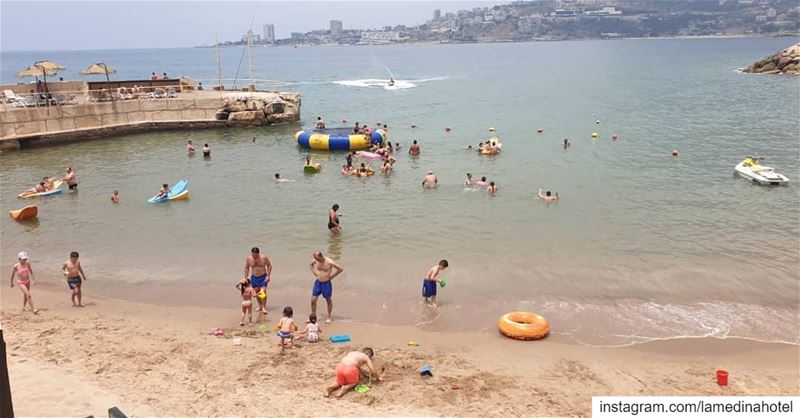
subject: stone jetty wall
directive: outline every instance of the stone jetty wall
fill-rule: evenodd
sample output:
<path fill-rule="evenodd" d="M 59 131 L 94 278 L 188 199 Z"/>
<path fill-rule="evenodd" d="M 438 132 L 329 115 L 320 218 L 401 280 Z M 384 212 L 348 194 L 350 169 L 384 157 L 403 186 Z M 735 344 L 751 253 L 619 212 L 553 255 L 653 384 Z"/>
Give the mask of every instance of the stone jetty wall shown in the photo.
<path fill-rule="evenodd" d="M 779 74 L 800 74 L 800 42 L 787 48 L 771 56 L 761 60 L 749 66 L 742 69 L 743 72 L 748 73 Z"/>
<path fill-rule="evenodd" d="M 144 99 L 126 100 L 98 103 L 89 103 L 44 107 L 21 108 L 5 104 L 0 112 L 0 152 L 32 146 L 37 146 L 162 129 L 199 129 L 232 126 L 258 126 L 299 121 L 300 97 L 298 93 L 256 92 L 202 92 L 180 93 L 178 98 Z"/>

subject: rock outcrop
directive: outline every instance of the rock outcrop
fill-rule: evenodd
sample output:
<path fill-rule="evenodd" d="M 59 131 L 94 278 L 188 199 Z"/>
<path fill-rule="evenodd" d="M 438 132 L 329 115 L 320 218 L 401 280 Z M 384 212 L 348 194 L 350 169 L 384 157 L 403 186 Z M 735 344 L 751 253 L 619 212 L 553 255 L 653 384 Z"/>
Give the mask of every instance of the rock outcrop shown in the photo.
<path fill-rule="evenodd" d="M 787 48 L 771 56 L 761 60 L 749 66 L 742 69 L 743 72 L 750 73 L 777 74 L 800 74 L 800 42 Z"/>
<path fill-rule="evenodd" d="M 224 104 L 223 108 L 218 111 L 215 116 L 217 120 L 227 120 L 228 126 L 260 126 L 266 124 L 273 124 L 299 121 L 300 101 L 299 93 L 258 93 L 255 95 L 228 99 Z"/>

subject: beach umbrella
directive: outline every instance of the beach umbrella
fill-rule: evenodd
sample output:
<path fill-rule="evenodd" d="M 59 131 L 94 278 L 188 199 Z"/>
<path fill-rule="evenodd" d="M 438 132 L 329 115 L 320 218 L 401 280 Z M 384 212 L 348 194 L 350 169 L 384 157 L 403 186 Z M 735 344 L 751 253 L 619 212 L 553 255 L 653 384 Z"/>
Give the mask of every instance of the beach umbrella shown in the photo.
<path fill-rule="evenodd" d="M 64 70 L 68 67 L 46 60 L 44 61 L 39 61 L 27 68 L 16 73 L 17 78 L 34 77 L 38 79 L 39 75 L 43 77 L 46 91 L 47 91 L 47 82 L 46 77 L 56 75 L 60 70 Z"/>
<path fill-rule="evenodd" d="M 106 77 L 108 82 L 110 83 L 109 73 L 110 74 L 116 73 L 116 70 L 108 66 L 104 63 L 96 63 L 81 71 L 80 74 L 82 75 L 105 74 Z"/>

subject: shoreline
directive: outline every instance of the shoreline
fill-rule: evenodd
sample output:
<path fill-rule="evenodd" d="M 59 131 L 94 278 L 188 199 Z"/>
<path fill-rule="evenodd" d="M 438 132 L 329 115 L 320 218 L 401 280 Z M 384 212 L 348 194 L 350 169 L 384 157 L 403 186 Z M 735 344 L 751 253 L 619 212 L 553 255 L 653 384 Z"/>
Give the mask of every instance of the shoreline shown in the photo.
<path fill-rule="evenodd" d="M 18 415 L 85 416 L 117 405 L 130 416 L 157 415 L 421 415 L 591 415 L 590 395 L 800 395 L 800 347 L 739 340 L 704 339 L 663 341 L 623 348 L 596 348 L 569 344 L 556 336 L 528 343 L 474 332 L 430 332 L 411 326 L 387 326 L 337 321 L 330 325 L 321 324 L 324 339 L 333 334 L 348 333 L 353 341 L 344 346 L 327 343 L 311 344 L 280 354 L 275 336 L 254 326 L 238 327 L 239 310 L 156 305 L 113 300 L 89 294 L 84 297 L 85 308 L 71 308 L 68 291 L 36 287 L 33 294 L 40 314 L 19 313 L 20 291 L 3 291 L 1 318 L 8 348 L 12 394 Z M 343 400 L 322 399 L 322 389 L 332 377 L 334 364 L 346 351 L 367 345 L 375 347 L 377 367 L 384 368 L 385 382 L 377 383 L 367 395 L 348 393 Z M 718 387 L 712 378 L 718 368 L 731 372 L 730 387 Z M 415 371 L 424 363 L 432 365 L 434 377 L 423 381 Z M 225 330 L 224 338 L 208 335 L 215 326 Z M 242 336 L 242 347 L 233 346 L 231 337 Z M 267 323 L 272 326 L 278 319 L 274 308 Z M 41 402 L 42 392 L 50 397 L 48 402 Z M 420 344 L 416 347 L 407 346 L 409 339 Z M 246 401 L 262 395 L 263 402 Z"/>

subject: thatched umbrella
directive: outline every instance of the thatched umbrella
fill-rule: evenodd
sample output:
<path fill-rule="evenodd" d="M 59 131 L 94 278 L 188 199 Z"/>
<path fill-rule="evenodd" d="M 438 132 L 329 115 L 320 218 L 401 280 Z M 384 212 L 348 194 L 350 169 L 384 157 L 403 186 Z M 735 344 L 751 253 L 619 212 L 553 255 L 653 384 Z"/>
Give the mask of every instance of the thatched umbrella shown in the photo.
<path fill-rule="evenodd" d="M 96 63 L 81 71 L 80 74 L 82 75 L 105 74 L 106 77 L 108 82 L 110 83 L 109 73 L 110 74 L 116 73 L 116 70 L 108 66 L 104 63 Z"/>
<path fill-rule="evenodd" d="M 34 77 L 38 79 L 40 75 L 44 79 L 45 91 L 48 91 L 46 77 L 56 75 L 60 70 L 64 70 L 68 67 L 49 61 L 38 61 L 29 67 L 21 71 L 16 73 L 16 76 L 20 78 L 27 77 Z"/>

